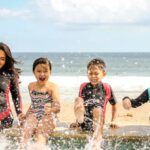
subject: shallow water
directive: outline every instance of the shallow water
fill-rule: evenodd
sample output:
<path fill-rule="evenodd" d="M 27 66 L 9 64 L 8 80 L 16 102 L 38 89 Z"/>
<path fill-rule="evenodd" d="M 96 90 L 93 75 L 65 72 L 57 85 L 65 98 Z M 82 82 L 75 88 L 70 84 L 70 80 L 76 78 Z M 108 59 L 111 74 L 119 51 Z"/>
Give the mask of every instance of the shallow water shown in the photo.
<path fill-rule="evenodd" d="M 134 139 L 130 140 L 126 139 L 119 139 L 107 140 L 105 141 L 103 146 L 104 148 L 104 150 L 149 150 L 150 148 L 150 138 L 148 139 L 142 139 L 144 140 L 138 139 L 140 140 Z"/>
<path fill-rule="evenodd" d="M 146 137 L 148 138 L 130 139 L 131 140 L 120 138 L 104 139 L 102 143 L 101 142 L 101 147 L 105 150 L 149 150 L 150 148 L 150 137 Z M 83 140 L 79 139 L 72 138 L 64 139 L 60 137 L 61 138 L 50 138 L 47 146 L 45 146 L 44 150 L 84 150 L 85 147 L 87 143 L 88 145 L 88 140 L 86 139 Z M 6 137 L 1 135 L 0 138 L 0 142 L 1 144 L 0 149 L 3 150 L 18 150 L 19 146 L 18 148 L 19 143 L 18 138 Z M 32 149 L 33 145 L 33 143 L 31 142 L 28 149 Z"/>

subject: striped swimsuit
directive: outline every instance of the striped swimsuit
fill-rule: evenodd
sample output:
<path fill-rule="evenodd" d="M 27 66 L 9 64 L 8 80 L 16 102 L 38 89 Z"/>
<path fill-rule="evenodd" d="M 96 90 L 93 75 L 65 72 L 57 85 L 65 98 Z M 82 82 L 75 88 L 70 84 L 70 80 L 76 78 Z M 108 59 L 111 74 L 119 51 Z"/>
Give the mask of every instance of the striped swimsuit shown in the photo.
<path fill-rule="evenodd" d="M 35 114 L 36 118 L 39 120 L 41 120 L 45 113 L 44 109 L 44 105 L 47 103 L 52 103 L 52 98 L 53 97 L 49 96 L 48 92 L 42 92 L 34 91 L 34 90 L 30 93 L 32 104 L 31 102 L 30 112 Z"/>

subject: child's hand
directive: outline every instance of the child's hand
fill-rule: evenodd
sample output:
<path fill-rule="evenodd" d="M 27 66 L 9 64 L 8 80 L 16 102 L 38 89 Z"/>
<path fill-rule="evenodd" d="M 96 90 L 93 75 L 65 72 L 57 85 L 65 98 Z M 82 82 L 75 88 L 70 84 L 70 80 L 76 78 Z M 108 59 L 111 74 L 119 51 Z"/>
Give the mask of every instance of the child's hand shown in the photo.
<path fill-rule="evenodd" d="M 26 115 L 22 113 L 21 112 L 18 116 L 19 122 L 20 122 L 20 126 L 22 126 L 24 121 L 25 121 L 26 117 Z"/>
<path fill-rule="evenodd" d="M 45 114 L 51 114 L 51 104 L 50 103 L 46 103 L 44 106 Z"/>
<path fill-rule="evenodd" d="M 21 112 L 18 116 L 19 121 L 21 121 L 25 119 L 26 117 L 26 115 L 22 113 Z"/>
<path fill-rule="evenodd" d="M 115 122 L 111 122 L 110 124 L 110 128 L 111 128 L 115 129 L 119 127 L 118 126 Z"/>
<path fill-rule="evenodd" d="M 122 104 L 125 110 L 126 109 L 128 110 L 132 107 L 131 104 L 130 98 L 126 97 L 124 98 L 123 99 Z"/>

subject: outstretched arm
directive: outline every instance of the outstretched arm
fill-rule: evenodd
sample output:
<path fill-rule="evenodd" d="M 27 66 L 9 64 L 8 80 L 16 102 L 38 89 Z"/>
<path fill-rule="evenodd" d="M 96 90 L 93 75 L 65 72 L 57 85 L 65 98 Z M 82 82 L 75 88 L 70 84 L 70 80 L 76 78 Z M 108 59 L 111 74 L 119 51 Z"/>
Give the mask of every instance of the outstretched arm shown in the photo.
<path fill-rule="evenodd" d="M 126 109 L 130 109 L 131 107 L 135 108 L 140 106 L 145 103 L 149 100 L 148 89 L 144 90 L 137 98 L 133 99 L 131 99 L 128 97 L 127 96 L 122 99 L 124 101 L 122 103 L 124 108 Z"/>

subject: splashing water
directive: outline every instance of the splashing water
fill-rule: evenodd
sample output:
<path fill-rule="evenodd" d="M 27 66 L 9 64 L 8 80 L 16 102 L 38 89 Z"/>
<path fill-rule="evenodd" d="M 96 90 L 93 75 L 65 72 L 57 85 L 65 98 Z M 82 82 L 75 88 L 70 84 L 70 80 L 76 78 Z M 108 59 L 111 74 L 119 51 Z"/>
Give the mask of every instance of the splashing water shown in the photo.
<path fill-rule="evenodd" d="M 86 144 L 84 150 L 104 150 L 101 148 L 102 142 L 103 144 L 103 139 L 101 139 L 101 141 L 95 143 L 92 139 L 88 141 L 90 142 Z"/>
<path fill-rule="evenodd" d="M 103 139 L 99 145 L 99 149 L 101 144 L 101 146 L 103 149 L 104 150 L 149 150 L 150 148 L 150 138 L 144 139 L 132 139 L 132 140 L 121 138 L 113 138 L 109 139 Z M 50 137 L 48 143 L 48 145 L 44 146 L 45 147 L 41 150 L 92 150 L 91 145 L 92 147 L 92 141 L 85 139 L 86 140 L 76 139 L 64 139 L 60 137 L 58 138 L 54 138 Z M 0 144 L 1 142 L 0 150 L 19 150 L 19 145 L 18 138 L 11 137 L 7 137 L 6 138 L 5 133 L 0 133 Z M 40 146 L 32 142 L 29 142 L 27 149 L 28 150 L 33 150 L 33 148 L 38 147 Z"/>
<path fill-rule="evenodd" d="M 1 149 L 0 147 L 0 149 L 3 150 L 7 149 L 8 148 L 6 143 L 9 143 L 5 136 L 0 136 Z"/>
<path fill-rule="evenodd" d="M 102 137 L 102 133 L 98 131 L 100 131 L 99 127 L 100 129 L 101 122 L 101 118 L 100 119 L 98 122 L 94 122 L 94 123 L 96 127 L 91 139 L 90 138 L 88 144 L 85 145 L 85 149 L 83 150 L 103 150 L 101 148 L 101 144 L 103 141 L 103 139 L 102 138 L 98 138 L 98 137 Z M 102 118 L 102 108 L 101 111 L 100 118 L 101 116 Z"/>
<path fill-rule="evenodd" d="M 87 139 L 64 138 L 60 136 L 61 137 L 50 137 L 48 143 L 48 144 L 43 146 L 42 150 L 100 150 L 100 146 L 103 150 L 146 150 L 150 149 L 150 137 L 144 138 L 134 139 L 130 139 L 122 137 L 115 138 L 115 137 L 103 139 L 96 143 L 96 147 L 97 148 L 93 149 L 93 140 L 90 136 L 87 136 Z M 20 143 L 19 142 L 19 138 L 16 133 L 14 135 L 13 131 L 13 127 L 12 129 L 7 129 L 0 132 L 0 144 L 1 142 L 0 150 L 20 150 L 19 147 Z M 36 144 L 32 141 L 31 141 L 28 143 L 27 150 L 31 150 L 40 148 L 40 145 Z M 69 134 L 69 131 L 68 133 L 65 134 Z M 68 126 L 68 124 L 65 125 Z M 17 130 L 18 132 L 20 131 L 18 130 Z M 12 130 L 12 134 L 11 132 Z"/>

